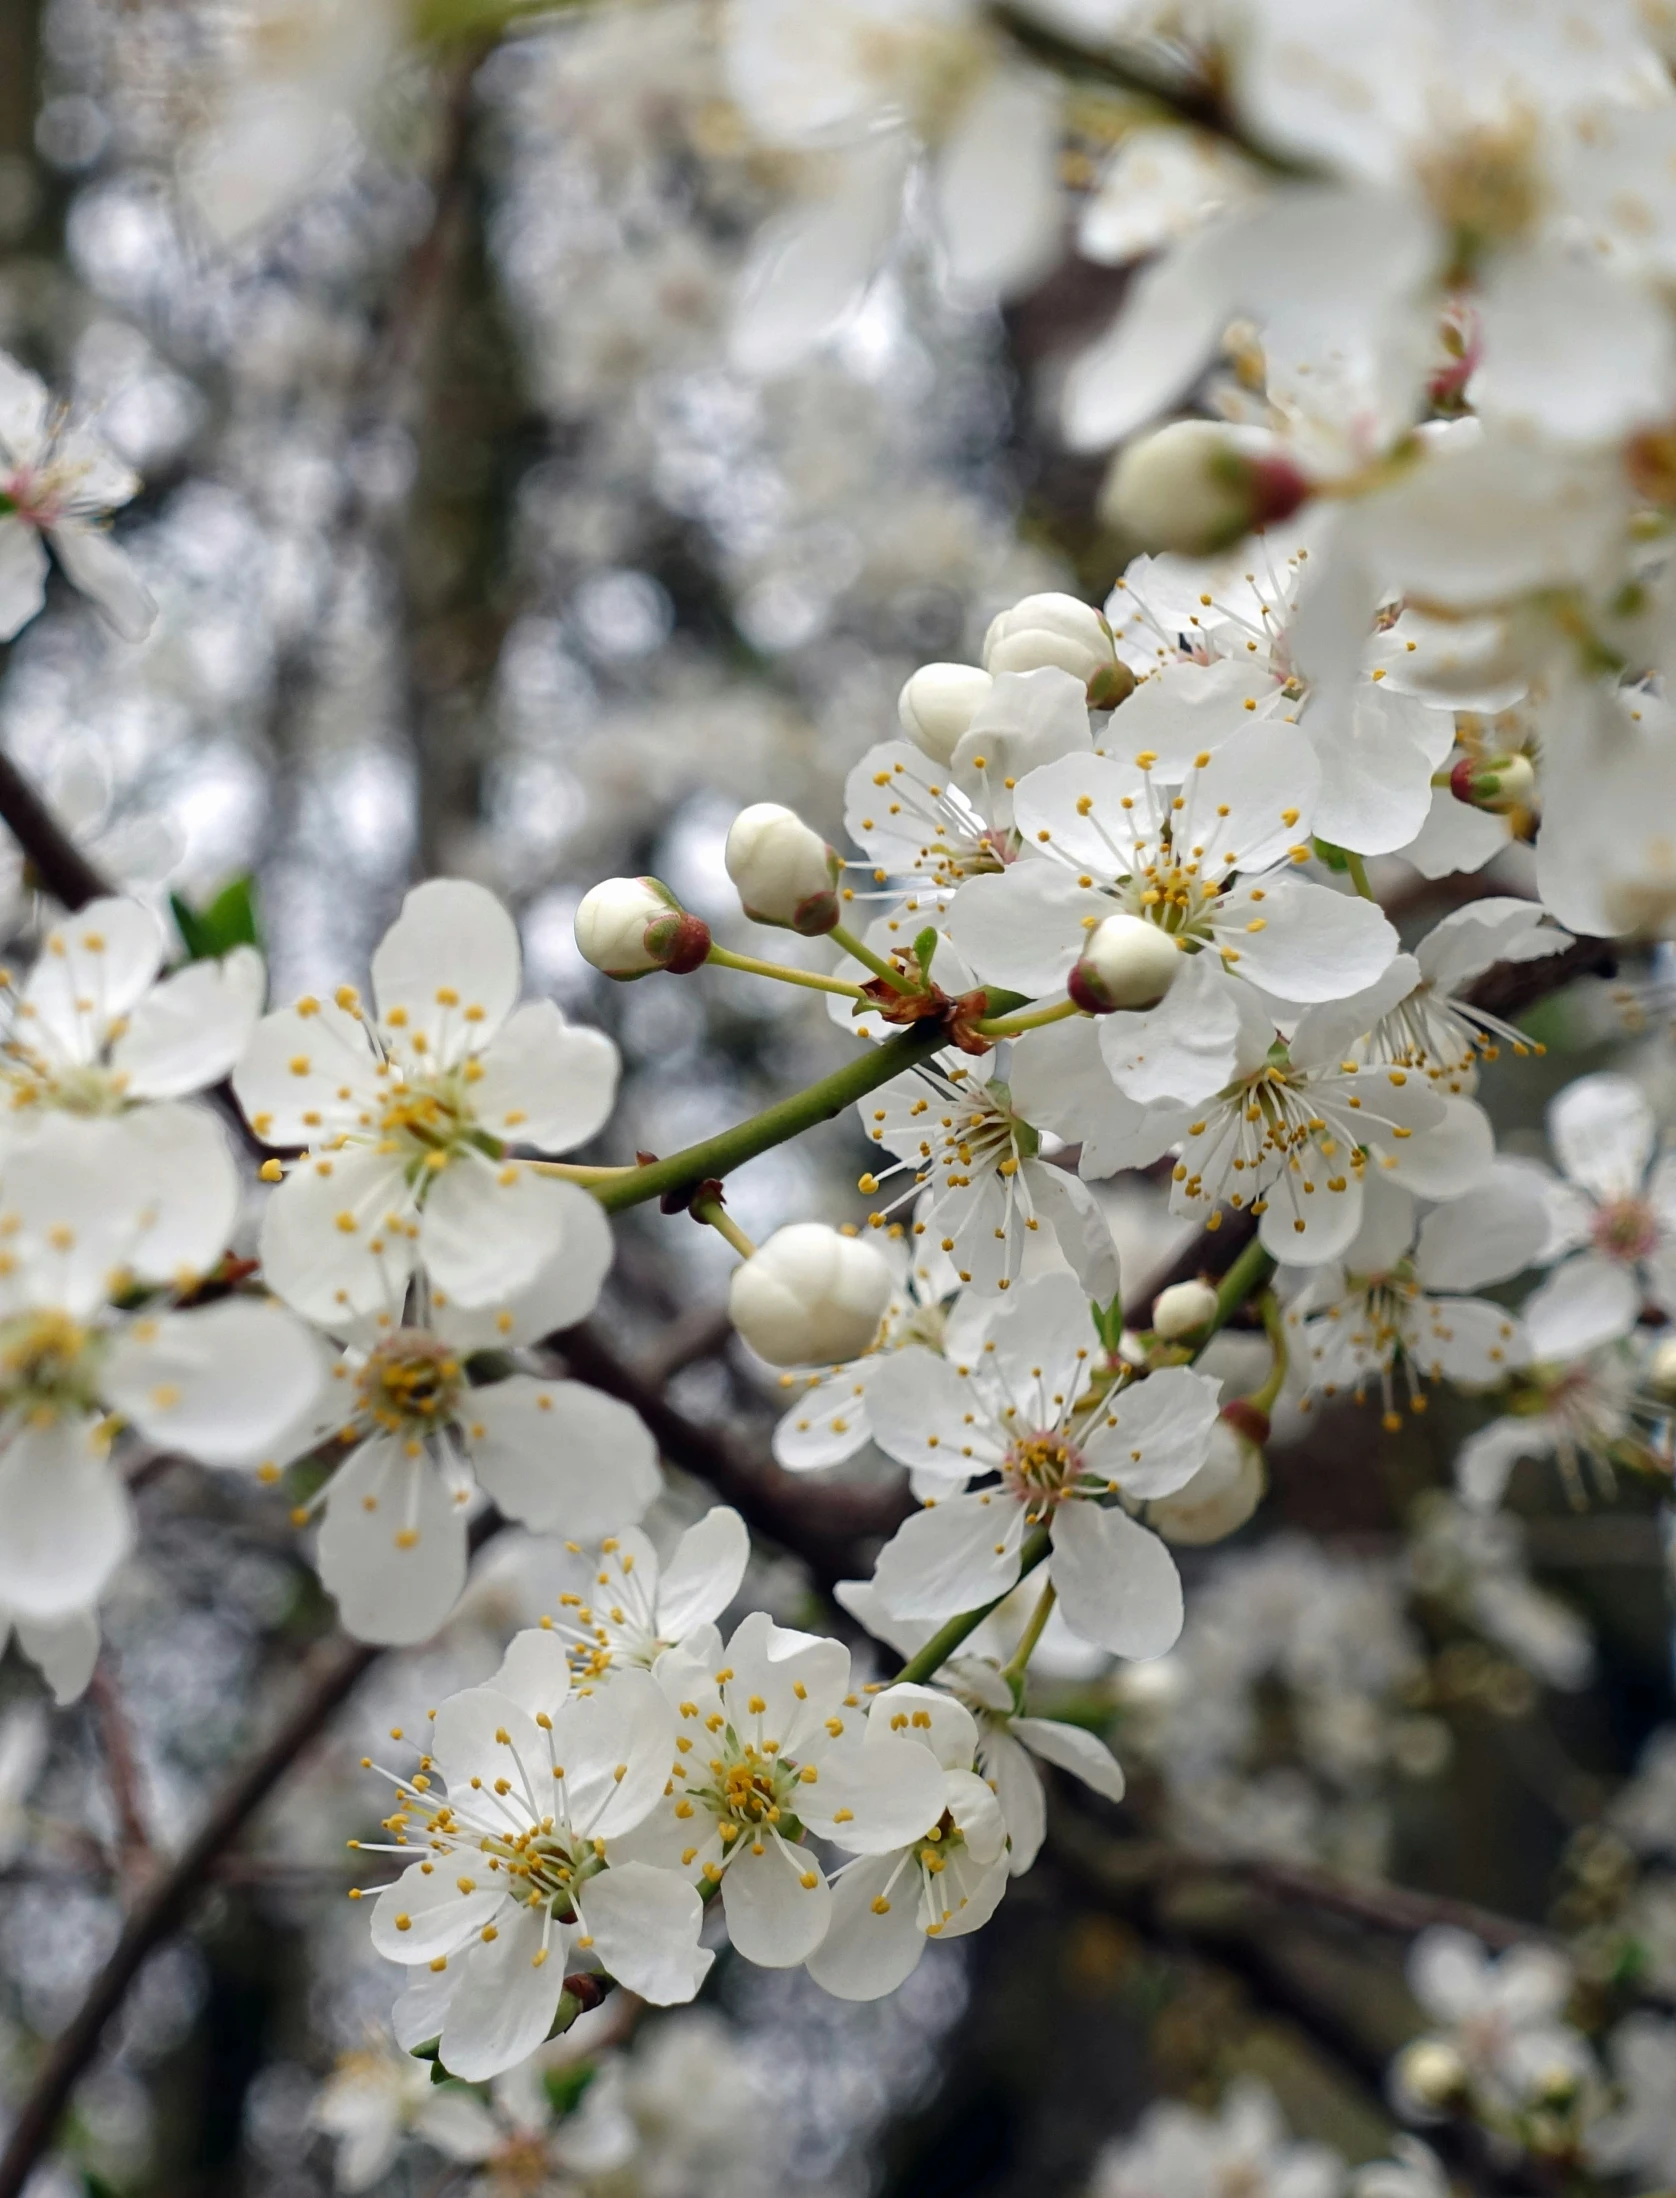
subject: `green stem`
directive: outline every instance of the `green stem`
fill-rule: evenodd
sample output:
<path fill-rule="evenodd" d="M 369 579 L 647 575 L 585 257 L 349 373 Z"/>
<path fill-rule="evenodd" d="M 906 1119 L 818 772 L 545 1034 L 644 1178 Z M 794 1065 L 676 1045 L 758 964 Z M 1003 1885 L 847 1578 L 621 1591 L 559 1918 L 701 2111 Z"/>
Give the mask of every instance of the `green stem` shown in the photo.
<path fill-rule="evenodd" d="M 656 1161 L 627 1170 L 608 1181 L 591 1186 L 604 1209 L 612 1213 L 685 1189 L 711 1177 L 723 1178 L 737 1167 L 840 1113 L 889 1081 L 929 1059 L 949 1042 L 940 1023 L 908 1030 L 860 1054 L 832 1074 L 725 1131 Z"/>
<path fill-rule="evenodd" d="M 887 961 L 841 925 L 835 925 L 828 935 L 834 943 L 898 991 L 906 995 L 919 989 Z"/>
<path fill-rule="evenodd" d="M 1056 1600 L 1056 1590 L 1051 1577 L 1046 1584 L 1012 1657 L 1000 1673 L 1019 1699 L 1031 1656 L 1041 1637 Z"/>
<path fill-rule="evenodd" d="M 735 953 L 712 943 L 707 959 L 709 964 L 770 978 L 809 989 L 859 999 L 865 997 L 861 987 L 844 979 Z"/>
<path fill-rule="evenodd" d="M 1271 1413 L 1286 1379 L 1289 1362 L 1289 1351 L 1281 1309 L 1272 1289 L 1264 1288 L 1258 1300 L 1264 1328 L 1270 1344 L 1272 1356 L 1270 1373 L 1261 1386 L 1247 1401 L 1266 1415 Z"/>
<path fill-rule="evenodd" d="M 1193 1354 L 1197 1359 L 1213 1335 L 1226 1325 L 1245 1300 L 1266 1282 L 1274 1271 L 1275 1263 L 1258 1239 L 1254 1238 L 1244 1248 L 1217 1285 L 1217 1309 Z"/>
<path fill-rule="evenodd" d="M 631 1166 L 594 1166 L 535 1160 L 524 1163 L 532 1172 L 579 1184 L 590 1188 L 635 1175 L 639 1170 Z"/>
<path fill-rule="evenodd" d="M 1051 1006 L 1016 1015 L 981 1020 L 974 1026 L 981 1035 L 992 1038 L 1009 1037 L 1084 1013 L 1073 1000 L 1067 999 Z"/>
<path fill-rule="evenodd" d="M 932 1677 L 978 1626 L 1013 1591 L 1010 1587 L 1006 1593 L 971 1611 L 957 1615 L 946 1622 L 918 1652 L 905 1663 L 892 1684 L 920 1683 Z M 1021 1551 L 1020 1580 L 1046 1559 L 1051 1547 L 1047 1528 L 1039 1526 L 1025 1541 Z"/>
<path fill-rule="evenodd" d="M 745 1259 L 754 1257 L 756 1245 L 727 1213 L 720 1199 L 716 1197 L 693 1200 L 690 1211 L 695 1220 L 714 1229 Z"/>
<path fill-rule="evenodd" d="M 1346 867 L 1358 894 L 1366 900 L 1377 901 L 1369 880 L 1364 858 L 1353 851 L 1345 850 Z"/>

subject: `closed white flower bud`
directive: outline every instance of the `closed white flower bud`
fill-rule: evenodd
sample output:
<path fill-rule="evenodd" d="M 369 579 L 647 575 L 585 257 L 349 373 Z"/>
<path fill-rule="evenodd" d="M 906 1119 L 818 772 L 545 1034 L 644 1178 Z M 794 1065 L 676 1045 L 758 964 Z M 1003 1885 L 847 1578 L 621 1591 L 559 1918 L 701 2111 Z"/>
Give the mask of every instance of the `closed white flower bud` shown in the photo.
<path fill-rule="evenodd" d="M 1304 476 L 1266 431 L 1207 420 L 1182 420 L 1132 442 L 1114 459 L 1098 501 L 1101 518 L 1153 549 L 1200 557 L 1232 544 L 1253 529 L 1284 519 L 1299 508 L 1311 492 Z"/>
<path fill-rule="evenodd" d="M 1218 1303 L 1217 1291 L 1204 1280 L 1194 1279 L 1169 1286 L 1158 1295 L 1153 1305 L 1153 1325 L 1155 1333 L 1166 1340 L 1175 1340 L 1191 1335 L 1204 1328 L 1216 1314 Z"/>
<path fill-rule="evenodd" d="M 1103 920 L 1089 935 L 1081 958 L 1072 971 L 1066 988 L 1075 1004 L 1092 1014 L 1151 1008 L 1170 990 L 1182 966 L 1182 952 L 1173 936 L 1144 919 L 1117 912 Z"/>
<path fill-rule="evenodd" d="M 775 803 L 758 803 L 737 815 L 726 841 L 725 863 L 747 916 L 813 937 L 831 931 L 840 918 L 836 886 L 840 868 L 838 855 L 794 812 Z"/>
<path fill-rule="evenodd" d="M 992 674 L 1026 672 L 1052 666 L 1066 670 L 1090 684 L 1117 662 L 1110 628 L 1100 612 L 1071 595 L 1054 592 L 1029 596 L 996 616 L 988 628 L 983 649 L 984 668 Z"/>
<path fill-rule="evenodd" d="M 577 947 L 588 964 L 618 980 L 628 981 L 658 968 L 682 975 L 701 966 L 710 952 L 710 931 L 701 919 L 682 908 L 675 896 L 656 878 L 615 877 L 601 882 L 586 894 L 577 908 L 574 927 Z"/>
<path fill-rule="evenodd" d="M 1462 2096 L 1468 2085 L 1468 2072 L 1459 2050 L 1441 2038 L 1421 2037 L 1400 2052 L 1392 2072 L 1397 2096 L 1410 2100 L 1426 2114 L 1441 2113 Z"/>
<path fill-rule="evenodd" d="M 797 1223 L 778 1229 L 733 1275 L 728 1306 L 735 1328 L 759 1357 L 776 1366 L 834 1365 L 860 1355 L 873 1344 L 894 1288 L 889 1264 L 872 1244 L 819 1223 Z"/>
<path fill-rule="evenodd" d="M 899 720 L 908 737 L 937 764 L 946 766 L 977 711 L 994 685 L 991 673 L 973 665 L 937 662 L 919 668 L 903 686 L 898 701 Z"/>
<path fill-rule="evenodd" d="M 1204 1463 L 1182 1488 L 1151 1503 L 1146 1520 L 1168 1541 L 1197 1547 L 1222 1540 L 1244 1525 L 1256 1509 L 1266 1486 L 1266 1469 L 1261 1448 L 1224 1417 L 1214 1425 Z"/>

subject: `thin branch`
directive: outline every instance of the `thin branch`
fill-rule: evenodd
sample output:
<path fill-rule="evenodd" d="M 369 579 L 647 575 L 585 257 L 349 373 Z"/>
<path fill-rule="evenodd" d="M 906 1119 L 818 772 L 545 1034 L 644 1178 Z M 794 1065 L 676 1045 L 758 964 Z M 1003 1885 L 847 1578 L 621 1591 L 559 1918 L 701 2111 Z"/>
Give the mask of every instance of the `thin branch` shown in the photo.
<path fill-rule="evenodd" d="M 297 1702 L 266 1743 L 234 1771 L 212 1802 L 193 1837 L 138 1896 L 114 1950 L 70 2024 L 53 2043 L 17 2113 L 0 2166 L 0 2198 L 17 2198 L 50 2140 L 78 2082 L 98 2052 L 102 2035 L 149 1956 L 185 1924 L 204 1893 L 219 1880 L 220 1859 L 292 1766 L 320 1734 L 384 1651 L 375 1646 L 344 1640 L 315 1662 Z M 470 1540 L 474 1553 L 503 1527 L 501 1517 L 490 1512 L 475 1523 Z"/>
<path fill-rule="evenodd" d="M 1049 27 L 1024 7 L 999 3 L 989 10 L 991 21 L 1025 54 L 1068 79 L 1093 81 L 1146 102 L 1182 124 L 1210 134 L 1236 148 L 1256 165 L 1281 178 L 1308 179 L 1321 172 L 1308 162 L 1271 145 L 1249 132 L 1216 86 L 1203 77 L 1196 79 L 1159 69 L 1132 50 L 1086 46 Z"/>
<path fill-rule="evenodd" d="M 90 1681 L 87 1698 L 97 1725 L 117 1827 L 118 1874 L 130 1888 L 144 1881 L 153 1860 L 152 1843 L 140 1802 L 140 1781 L 127 1716 L 107 1659 L 101 1658 Z"/>
<path fill-rule="evenodd" d="M 888 1537 L 915 1506 L 900 1485 L 869 1487 L 814 1483 L 788 1474 L 768 1459 L 747 1459 L 727 1435 L 691 1419 L 670 1403 L 659 1385 L 618 1355 L 594 1325 L 587 1325 L 549 1339 L 577 1377 L 635 1407 L 671 1463 L 703 1480 L 718 1497 L 737 1508 L 752 1530 L 799 1558 L 823 1590 L 830 1591 L 838 1580 L 868 1571 L 874 1544 Z"/>
<path fill-rule="evenodd" d="M 57 821 L 46 804 L 8 756 L 0 752 L 0 819 L 9 827 L 42 887 L 72 913 L 113 890 Z"/>

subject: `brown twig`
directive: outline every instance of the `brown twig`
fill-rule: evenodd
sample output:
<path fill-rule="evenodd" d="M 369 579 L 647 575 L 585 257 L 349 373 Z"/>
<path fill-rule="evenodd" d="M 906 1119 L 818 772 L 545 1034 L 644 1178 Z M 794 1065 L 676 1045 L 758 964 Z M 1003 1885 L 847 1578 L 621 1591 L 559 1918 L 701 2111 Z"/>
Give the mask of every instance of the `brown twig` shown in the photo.
<path fill-rule="evenodd" d="M 703 1480 L 718 1497 L 736 1507 L 752 1530 L 797 1556 L 824 1590 L 869 1568 L 872 1544 L 889 1536 L 914 1506 L 897 1485 L 878 1487 L 812 1483 L 788 1474 L 768 1460 L 748 1460 L 728 1437 L 687 1417 L 669 1402 L 659 1386 L 618 1355 L 591 1324 L 551 1339 L 576 1376 L 635 1407 L 671 1463 Z"/>
<path fill-rule="evenodd" d="M 51 2046 L 18 2110 L 0 2165 L 0 2198 L 17 2198 L 50 2139 L 81 2075 L 93 2061 L 105 2029 L 149 1956 L 185 1923 L 205 1891 L 219 1879 L 220 1860 L 290 1768 L 324 1729 L 384 1650 L 345 1639 L 318 1660 L 291 1711 L 265 1744 L 234 1771 L 211 1803 L 192 1838 L 144 1888 L 133 1905 L 116 1946 L 72 2020 Z M 470 1537 L 474 1553 L 505 1524 L 491 1512 L 477 1521 Z"/>
<path fill-rule="evenodd" d="M 132 1891 L 148 1876 L 153 1858 L 152 1843 L 141 1806 L 139 1773 L 125 1710 L 107 1659 L 102 1656 L 91 1678 L 87 1698 L 97 1725 L 117 1827 L 116 1857 L 119 1877 Z"/>
<path fill-rule="evenodd" d="M 0 819 L 9 827 L 42 887 L 72 912 L 113 890 L 53 816 L 50 809 L 9 757 L 0 752 Z"/>

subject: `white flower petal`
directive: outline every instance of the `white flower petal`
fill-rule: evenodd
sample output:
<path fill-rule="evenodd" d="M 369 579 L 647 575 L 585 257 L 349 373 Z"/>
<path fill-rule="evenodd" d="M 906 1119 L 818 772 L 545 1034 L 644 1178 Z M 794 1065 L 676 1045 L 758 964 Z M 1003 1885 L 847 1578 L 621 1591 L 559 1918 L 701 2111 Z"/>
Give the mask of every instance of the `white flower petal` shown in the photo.
<path fill-rule="evenodd" d="M 1607 1073 L 1580 1078 L 1563 1089 L 1548 1108 L 1548 1135 L 1559 1165 L 1568 1177 L 1604 1203 L 1638 1194 L 1655 1146 L 1657 1132 L 1651 1107 L 1638 1086 L 1625 1076 Z"/>
<path fill-rule="evenodd" d="M 483 2082 L 523 2062 L 546 2039 L 556 2015 L 564 1980 L 564 1943 L 568 1934 L 554 1926 L 545 1960 L 542 1956 L 543 1919 L 539 1910 L 508 1905 L 495 1925 L 497 1935 L 491 1943 L 480 1938 L 462 1958 L 460 1979 L 451 1998 L 441 2038 L 440 2057 L 446 2070 L 464 2082 Z"/>
<path fill-rule="evenodd" d="M 948 927 L 957 951 L 983 980 L 1037 997 L 1061 989 L 1080 956 L 1086 934 L 1082 919 L 1091 915 L 1097 920 L 1111 910 L 1103 894 L 1078 886 L 1076 874 L 1042 860 L 1020 860 L 1002 872 L 969 878 L 957 891 L 949 908 Z"/>
<path fill-rule="evenodd" d="M 943 1498 L 906 1520 L 879 1555 L 874 1583 L 888 1612 L 897 1617 L 947 1617 L 999 1598 L 1017 1582 L 1024 1529 L 1023 1505 L 1004 1493 L 993 1496 L 964 1494 Z"/>
<path fill-rule="evenodd" d="M 262 1018 L 250 1036 L 232 1078 L 235 1094 L 256 1136 L 280 1147 L 319 1145 L 333 1131 L 374 1126 L 382 1113 L 386 1086 L 377 1073 L 378 1056 L 363 1022 L 333 1003 L 309 1002 L 305 1009 L 283 1008 Z"/>
<path fill-rule="evenodd" d="M 1121 1511 L 1078 1500 L 1061 1506 L 1053 1521 L 1050 1571 L 1066 1622 L 1074 1633 L 1121 1656 L 1144 1660 L 1164 1654 L 1179 1636 L 1183 1619 L 1182 1589 L 1175 1563 L 1164 1543 Z"/>
<path fill-rule="evenodd" d="M 371 1933 L 373 1948 L 384 1958 L 412 1966 L 454 1953 L 508 1904 L 503 1889 L 485 1872 L 477 1890 L 464 1893 L 457 1884 L 457 1873 L 416 1862 L 380 1894 L 373 1910 Z"/>
<path fill-rule="evenodd" d="M 919 1741 L 876 1729 L 870 1718 L 866 1736 L 824 1750 L 818 1765 L 818 1781 L 799 1793 L 799 1815 L 816 1832 L 852 1853 L 885 1853 L 925 1834 L 939 1819 L 944 1809 L 944 1774 L 934 1751 Z M 975 1734 L 966 1741 L 966 1758 L 969 1763 Z"/>
<path fill-rule="evenodd" d="M 567 1205 L 564 1235 L 557 1251 L 528 1284 L 477 1306 L 456 1305 L 445 1291 L 432 1290 L 433 1324 L 436 1331 L 466 1350 L 508 1348 L 535 1342 L 578 1324 L 593 1311 L 614 1257 L 614 1241 L 608 1217 L 592 1198 Z"/>
<path fill-rule="evenodd" d="M 1506 1279 L 1539 1262 L 1548 1236 L 1548 1216 L 1538 1183 L 1522 1171 L 1495 1168 L 1486 1183 L 1435 1209 L 1421 1225 L 1415 1251 L 1415 1270 L 1427 1289 L 1469 1290 Z"/>
<path fill-rule="evenodd" d="M 340 1621 L 355 1638 L 385 1645 L 407 1645 L 429 1639 L 448 1618 L 465 1585 L 468 1564 L 466 1516 L 428 1457 L 410 1458 L 402 1442 L 382 1437 L 361 1445 L 342 1465 L 330 1485 L 316 1555 L 322 1582 L 337 1601 Z"/>
<path fill-rule="evenodd" d="M 979 1759 L 985 1776 L 992 1782 L 1003 1815 L 1010 1852 L 1009 1868 L 1013 1875 L 1022 1875 L 1031 1867 L 1039 1852 L 1046 1834 L 1046 1801 L 1042 1782 L 1027 1751 L 1004 1725 L 997 1724 L 985 1734 Z"/>
<path fill-rule="evenodd" d="M 568 1697 L 570 1686 L 567 1654 L 558 1632 L 541 1627 L 531 1627 L 514 1635 L 489 1686 L 515 1702 L 532 1716 L 541 1711 L 551 1716 Z"/>
<path fill-rule="evenodd" d="M 1209 1097 L 1230 1081 L 1235 1067 L 1240 1021 L 1230 982 L 1214 952 L 1186 956 L 1179 976 L 1158 1006 L 1144 1012 L 1120 1011 L 1097 1019 L 1099 1050 L 1116 1086 L 1130 1101 L 1143 1105 L 1165 1100 L 1191 1104 Z"/>
<path fill-rule="evenodd" d="M 1570 1359 L 1630 1333 L 1639 1319 L 1641 1293 L 1633 1270 L 1595 1253 L 1584 1253 L 1564 1262 L 1525 1302 L 1521 1312 L 1537 1356 Z"/>
<path fill-rule="evenodd" d="M 197 961 L 164 980 L 136 1004 L 123 1034 L 111 1048 L 111 1066 L 123 1076 L 128 1095 L 151 1100 L 180 1097 L 218 1082 L 230 1074 L 248 1044 L 260 1012 L 267 977 L 261 955 L 247 945 L 218 960 Z"/>
<path fill-rule="evenodd" d="M 833 1888 L 831 1919 L 824 1941 L 807 1962 L 813 1979 L 835 1997 L 859 2002 L 881 1998 L 901 1985 L 919 1964 L 926 1938 L 918 1915 L 919 1885 L 917 1864 L 890 1855 L 864 1859 L 844 1869 Z"/>
<path fill-rule="evenodd" d="M 38 530 L 12 513 L 0 515 L 0 641 L 11 641 L 44 607 L 49 559 Z"/>
<path fill-rule="evenodd" d="M 530 1146 L 544 1153 L 564 1152 L 593 1136 L 608 1118 L 615 1099 L 620 1063 L 616 1046 L 601 1031 L 570 1026 L 552 1001 L 541 1000 L 518 1007 L 481 1056 L 481 1078 L 470 1088 L 475 1117 L 485 1130 L 509 1145 Z"/>
<path fill-rule="evenodd" d="M 463 1404 L 462 1423 L 474 1469 L 483 1488 L 504 1512 L 537 1531 L 561 1531 L 573 1540 L 594 1541 L 640 1520 L 662 1490 L 655 1442 L 633 1408 L 582 1383 L 517 1375 L 472 1391 Z"/>
<path fill-rule="evenodd" d="M 712 1965 L 715 1956 L 699 1944 L 705 1909 L 695 1887 L 676 1873 L 634 1861 L 615 1864 L 585 1885 L 581 1917 L 595 1956 L 622 1987 L 657 2007 L 691 2001 Z"/>
<path fill-rule="evenodd" d="M 189 1311 L 137 1317 L 125 1326 L 104 1370 L 104 1394 L 153 1444 L 179 1449 L 212 1465 L 243 1465 L 262 1461 L 290 1425 L 311 1410 L 321 1395 L 326 1368 L 315 1336 L 280 1305 L 246 1297 L 229 1297 Z"/>
<path fill-rule="evenodd" d="M 135 644 L 146 637 L 158 617 L 157 605 L 129 559 L 104 530 L 68 516 L 47 530 L 55 554 L 72 583 L 87 597 L 121 639 Z"/>
<path fill-rule="evenodd" d="M 999 1465 L 1004 1448 L 984 1416 L 973 1422 L 974 1393 L 955 1367 L 922 1347 L 912 1346 L 883 1360 L 868 1382 L 868 1415 L 875 1442 L 891 1457 L 913 1469 L 962 1480 Z"/>
<path fill-rule="evenodd" d="M 131 1501 L 87 1421 L 69 1418 L 45 1427 L 26 1427 L 13 1434 L 0 1454 L 0 1605 L 18 1619 L 62 1619 L 91 1607 L 133 1542 Z"/>
<path fill-rule="evenodd" d="M 553 1718 L 550 1761 L 564 1767 L 564 1779 L 550 1782 L 572 1824 L 586 1837 L 611 1840 L 644 1821 L 664 1795 L 675 1744 L 675 1713 L 651 1674 L 630 1668 L 619 1673 L 609 1686 L 590 1694 L 571 1694 Z"/>
<path fill-rule="evenodd" d="M 1238 974 L 1280 999 L 1305 1005 L 1334 1001 L 1375 984 L 1399 952 L 1397 934 L 1376 904 L 1327 886 L 1284 877 L 1254 890 L 1237 885 L 1217 911 L 1216 942 L 1235 949 Z"/>
<path fill-rule="evenodd" d="M 469 1054 L 482 1052 L 507 1019 L 517 1001 L 521 982 L 521 959 L 516 924 L 501 902 L 489 890 L 468 881 L 434 878 L 408 892 L 399 916 L 372 956 L 372 978 L 380 1023 L 401 1059 L 445 1069 Z"/>
<path fill-rule="evenodd" d="M 574 1232 L 590 1251 L 597 1243 L 601 1214 L 597 1202 L 577 1184 L 535 1173 L 528 1163 L 511 1161 L 499 1165 L 471 1152 L 460 1152 L 429 1180 L 420 1214 L 420 1254 L 429 1273 L 453 1304 L 466 1308 L 498 1301 L 533 1284 Z"/>
<path fill-rule="evenodd" d="M 417 1217 L 400 1158 L 368 1149 L 350 1150 L 300 1163 L 270 1197 L 263 1216 L 259 1241 L 264 1277 L 269 1287 L 303 1316 L 329 1328 L 399 1308 L 415 1261 Z"/>
<path fill-rule="evenodd" d="M 1123 1799 L 1126 1786 L 1122 1769 L 1106 1744 L 1090 1731 L 1059 1721 L 1017 1716 L 1010 1723 L 1011 1733 L 1037 1756 L 1074 1776 L 1094 1791 L 1115 1804 Z"/>
<path fill-rule="evenodd" d="M 1018 290 L 1047 272 L 1057 257 L 1064 212 L 1056 175 L 1062 128 L 1059 85 L 1037 71 L 1010 67 L 995 71 L 979 82 L 941 150 L 932 191 L 936 215 L 954 283 L 985 298 Z"/>
<path fill-rule="evenodd" d="M 826 1935 L 833 1897 L 811 1854 L 789 1846 L 769 1830 L 755 1843 L 741 1838 L 730 1853 L 722 1884 L 722 1903 L 732 1944 L 741 1957 L 767 1968 L 790 1968 L 810 1957 Z"/>
<path fill-rule="evenodd" d="M 1083 1444 L 1088 1467 L 1095 1475 L 1109 1475 L 1128 1496 L 1142 1500 L 1169 1494 L 1184 1486 L 1204 1463 L 1219 1409 L 1219 1382 L 1185 1367 L 1163 1368 L 1111 1399 Z"/>
<path fill-rule="evenodd" d="M 776 376 L 797 363 L 837 329 L 871 279 L 899 219 L 902 191 L 912 150 L 904 131 L 882 131 L 841 155 L 829 194 L 800 203 L 759 230 L 741 286 L 729 347 L 735 364 L 749 375 Z"/>
<path fill-rule="evenodd" d="M 1019 1170 L 1037 1222 L 1048 1227 L 1076 1279 L 1083 1300 L 1107 1306 L 1120 1294 L 1121 1278 L 1117 1252 L 1103 1208 L 1079 1177 L 1042 1161 L 1026 1160 Z"/>
<path fill-rule="evenodd" d="M 140 1003 L 162 963 L 164 942 L 156 918 L 138 902 L 110 896 L 90 902 L 76 914 L 63 917 L 50 930 L 23 990 L 20 1035 L 61 1061 L 86 1063 L 96 1058 L 114 1026 Z"/>
<path fill-rule="evenodd" d="M 718 1618 L 738 1593 L 750 1555 L 750 1538 L 743 1519 L 731 1506 L 717 1505 L 683 1534 L 661 1575 L 656 1598 L 656 1620 L 661 1638 L 678 1641 L 697 1627 Z"/>

